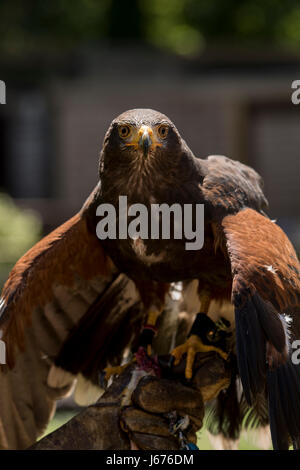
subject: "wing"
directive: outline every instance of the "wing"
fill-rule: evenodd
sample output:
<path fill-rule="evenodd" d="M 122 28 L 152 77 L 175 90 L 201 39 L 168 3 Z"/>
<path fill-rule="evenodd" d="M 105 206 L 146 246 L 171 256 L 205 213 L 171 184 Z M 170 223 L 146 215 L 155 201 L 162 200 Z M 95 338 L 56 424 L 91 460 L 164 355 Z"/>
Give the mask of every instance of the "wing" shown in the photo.
<path fill-rule="evenodd" d="M 89 227 L 85 209 L 43 239 L 21 258 L 12 271 L 2 293 L 0 314 L 1 318 L 0 327 L 3 332 L 3 341 L 6 347 L 6 365 L 0 366 L 0 448 L 25 448 L 32 444 L 43 431 L 54 411 L 56 400 L 69 392 L 78 373 L 94 380 L 95 365 L 104 364 L 110 357 L 109 351 L 113 350 L 117 357 L 132 340 L 141 319 L 140 299 L 134 285 L 126 276 L 119 273 L 104 252 L 96 235 Z"/>
<path fill-rule="evenodd" d="M 206 208 L 206 216 L 211 217 L 214 221 L 219 220 L 230 213 L 235 213 L 246 207 L 250 207 L 260 212 L 269 205 L 263 193 L 263 181 L 259 174 L 252 168 L 237 161 L 234 161 L 224 156 L 210 156 L 205 160 L 199 160 L 198 164 L 201 168 L 200 172 L 205 174 L 201 187 L 205 202 Z"/>
<path fill-rule="evenodd" d="M 300 366 L 292 362 L 292 342 L 300 338 L 300 283 L 299 279 L 300 265 L 293 247 L 284 232 L 274 223 L 266 217 L 251 209 L 246 208 L 238 213 L 224 217 L 221 223 L 221 228 L 226 241 L 228 255 L 231 263 L 233 280 L 232 289 L 232 301 L 235 307 L 237 352 L 239 370 L 245 394 L 249 404 L 265 389 L 268 397 L 271 432 L 274 448 L 287 448 L 291 440 L 297 448 L 300 441 Z"/>

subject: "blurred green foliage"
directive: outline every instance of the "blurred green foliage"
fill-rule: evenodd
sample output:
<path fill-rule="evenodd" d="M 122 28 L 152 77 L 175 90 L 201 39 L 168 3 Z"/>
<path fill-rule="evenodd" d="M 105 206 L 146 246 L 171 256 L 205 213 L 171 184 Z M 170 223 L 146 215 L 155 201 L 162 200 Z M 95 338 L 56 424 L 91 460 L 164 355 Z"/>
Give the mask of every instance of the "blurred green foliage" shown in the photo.
<path fill-rule="evenodd" d="M 1 289 L 11 269 L 19 258 L 30 248 L 37 242 L 41 235 L 41 222 L 37 215 L 31 211 L 21 210 L 15 205 L 10 197 L 0 192 L 0 287 Z"/>
<path fill-rule="evenodd" d="M 298 0 L 267 0 L 263 2 L 256 0 L 134 0 L 127 2 L 116 0 L 53 0 L 49 3 L 42 0 L 2 0 L 0 4 L 0 52 L 10 56 L 38 50 L 46 52 L 58 48 L 62 51 L 78 45 L 105 40 L 131 40 L 157 46 L 182 55 L 189 55 L 199 53 L 208 45 L 221 45 L 256 46 L 260 44 L 278 46 L 297 47 L 300 43 L 300 6 Z"/>

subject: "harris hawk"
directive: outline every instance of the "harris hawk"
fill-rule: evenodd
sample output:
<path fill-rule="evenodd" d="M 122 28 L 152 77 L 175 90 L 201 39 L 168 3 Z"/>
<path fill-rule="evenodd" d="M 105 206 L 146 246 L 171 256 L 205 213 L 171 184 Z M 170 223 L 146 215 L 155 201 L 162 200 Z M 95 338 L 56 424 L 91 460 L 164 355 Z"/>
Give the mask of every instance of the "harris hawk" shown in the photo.
<path fill-rule="evenodd" d="M 25 447 L 38 435 L 51 415 L 54 400 L 72 386 L 76 372 L 86 376 L 93 375 L 110 360 L 120 357 L 125 348 L 132 345 L 137 339 L 146 314 L 146 332 L 153 331 L 166 301 L 171 282 L 197 279 L 200 308 L 188 340 L 173 351 L 176 363 L 187 354 L 186 378 L 192 378 L 194 355 L 199 351 L 215 350 L 226 359 L 226 354 L 217 345 L 207 344 L 200 335 L 211 301 L 231 301 L 235 310 L 236 348 L 239 373 L 247 403 L 251 405 L 261 393 L 268 401 L 270 425 L 274 447 L 281 449 L 293 444 L 296 449 L 300 444 L 300 368 L 292 360 L 292 344 L 300 335 L 300 299 L 299 262 L 294 249 L 284 232 L 265 215 L 266 204 L 260 176 L 251 168 L 222 156 L 211 156 L 206 159 L 196 159 L 172 122 L 163 114 L 149 109 L 133 109 L 115 118 L 106 133 L 100 157 L 99 182 L 79 213 L 31 249 L 16 265 L 3 289 L 0 314 L 4 340 L 7 347 L 7 362 L 1 374 L 0 436 L 4 447 Z M 119 196 L 126 196 L 128 205 L 143 204 L 151 211 L 150 204 L 194 204 L 203 204 L 205 211 L 203 248 L 196 250 L 186 250 L 186 238 L 107 238 L 100 241 L 95 234 L 98 222 L 97 209 L 103 203 L 118 208 Z M 117 210 L 115 223 L 120 222 Z"/>

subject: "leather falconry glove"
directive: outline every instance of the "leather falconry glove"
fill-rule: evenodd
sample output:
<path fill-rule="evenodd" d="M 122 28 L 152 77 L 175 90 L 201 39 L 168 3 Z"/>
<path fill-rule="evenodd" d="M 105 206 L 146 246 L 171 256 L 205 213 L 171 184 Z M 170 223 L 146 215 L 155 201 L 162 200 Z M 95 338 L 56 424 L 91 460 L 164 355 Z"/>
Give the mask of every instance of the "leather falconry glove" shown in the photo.
<path fill-rule="evenodd" d="M 118 377 L 114 381 L 97 403 L 84 410 L 60 428 L 44 438 L 30 448 L 34 450 L 49 449 L 72 449 L 119 450 L 139 449 L 144 450 L 175 450 L 191 448 L 195 448 L 196 438 L 196 432 L 202 427 L 204 412 L 204 403 L 216 397 L 220 391 L 229 385 L 230 377 L 230 371 L 227 364 L 214 352 L 208 353 L 198 353 L 196 357 L 194 376 L 189 383 L 184 383 L 185 360 L 175 367 L 170 366 L 169 357 L 159 357 L 160 378 L 151 370 L 147 372 L 136 365 L 131 365 Z"/>

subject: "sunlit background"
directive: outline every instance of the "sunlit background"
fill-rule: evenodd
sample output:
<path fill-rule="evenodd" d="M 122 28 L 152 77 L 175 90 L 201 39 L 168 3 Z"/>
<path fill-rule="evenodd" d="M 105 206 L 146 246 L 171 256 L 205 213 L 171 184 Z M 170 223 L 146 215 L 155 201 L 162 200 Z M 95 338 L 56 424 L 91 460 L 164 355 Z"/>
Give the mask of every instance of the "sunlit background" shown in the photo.
<path fill-rule="evenodd" d="M 126 2 L 115 0 L 54 0 L 47 2 L 40 0 L 12 0 L 0 2 L 0 79 L 6 82 L 7 104 L 0 106 L 0 263 L 0 284 L 4 282 L 15 261 L 40 237 L 72 215 L 79 209 L 97 181 L 98 156 L 104 134 L 111 120 L 126 109 L 138 107 L 150 107 L 165 113 L 172 119 L 195 154 L 202 157 L 211 154 L 223 154 L 250 164 L 262 174 L 265 182 L 265 191 L 270 203 L 269 213 L 286 231 L 296 247 L 300 251 L 299 181 L 300 107 L 291 103 L 291 83 L 300 77 L 300 6 L 298 1 L 267 0 L 263 2 L 256 0 L 133 0 Z"/>

